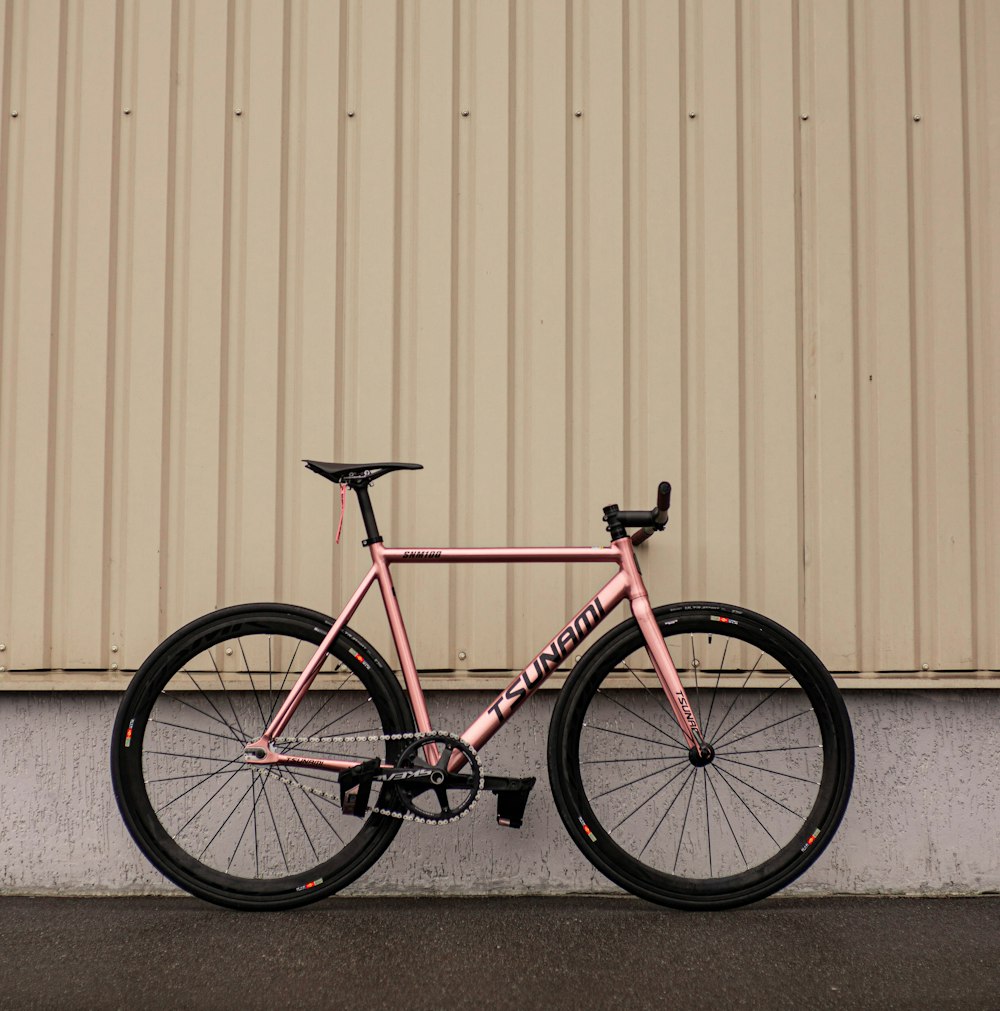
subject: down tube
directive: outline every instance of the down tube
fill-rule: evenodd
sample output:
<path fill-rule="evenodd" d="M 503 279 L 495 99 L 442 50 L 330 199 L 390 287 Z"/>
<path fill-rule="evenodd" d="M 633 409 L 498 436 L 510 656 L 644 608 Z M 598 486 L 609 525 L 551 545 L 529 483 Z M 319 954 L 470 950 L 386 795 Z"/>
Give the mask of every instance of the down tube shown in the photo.
<path fill-rule="evenodd" d="M 571 620 L 533 660 L 496 698 L 493 702 L 463 733 L 462 738 L 479 751 L 508 719 L 548 678 L 573 649 L 580 645 L 616 606 L 629 596 L 629 579 L 620 570 Z"/>

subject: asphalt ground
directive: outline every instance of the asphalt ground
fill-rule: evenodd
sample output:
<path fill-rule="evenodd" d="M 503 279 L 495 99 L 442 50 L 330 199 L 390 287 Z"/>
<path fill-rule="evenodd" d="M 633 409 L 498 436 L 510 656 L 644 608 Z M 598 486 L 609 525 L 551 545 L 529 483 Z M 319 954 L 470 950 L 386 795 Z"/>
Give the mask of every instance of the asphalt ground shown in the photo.
<path fill-rule="evenodd" d="M 700 1008 L 1000 1008 L 1000 897 L 948 898 L 778 898 L 726 913 L 694 914 L 661 909 L 630 897 L 334 898 L 293 913 L 233 913 L 187 898 L 0 898 L 0 1007 L 73 1009 L 244 1008 Z"/>

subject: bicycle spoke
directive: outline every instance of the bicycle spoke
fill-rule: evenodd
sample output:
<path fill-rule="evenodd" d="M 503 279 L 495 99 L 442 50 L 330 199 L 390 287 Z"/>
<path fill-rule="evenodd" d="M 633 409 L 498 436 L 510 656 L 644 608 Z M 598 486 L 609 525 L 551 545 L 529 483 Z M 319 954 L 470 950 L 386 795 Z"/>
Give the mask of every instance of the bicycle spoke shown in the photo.
<path fill-rule="evenodd" d="M 226 782 L 216 790 L 188 820 L 181 827 L 177 833 L 178 837 L 189 826 L 208 805 L 232 780 L 238 773 L 244 770 L 237 769 Z M 238 803 L 217 830 L 205 848 L 206 850 L 222 828 L 242 802 L 242 800 L 250 790 L 249 786 Z M 199 860 L 205 851 L 204 849 L 199 856 Z"/>
<path fill-rule="evenodd" d="M 813 712 L 811 708 L 799 712 L 788 717 L 783 718 L 771 724 L 753 731 L 730 742 L 730 744 L 734 744 L 749 738 L 777 726 Z"/>
<path fill-rule="evenodd" d="M 723 656 L 718 669 L 716 683 L 714 688 L 708 716 L 706 719 L 705 725 L 702 729 L 704 739 L 708 741 L 709 727 L 714 707 L 715 700 L 717 696 L 722 671 L 724 667 L 726 657 L 728 650 L 729 638 L 725 636 L 725 643 Z M 709 636 L 709 644 L 711 644 L 711 636 Z"/>
<path fill-rule="evenodd" d="M 279 780 L 287 795 L 290 803 L 298 819 L 315 859 L 319 860 L 319 855 L 313 842 L 297 804 L 295 801 L 294 795 L 286 782 Z"/>
<path fill-rule="evenodd" d="M 611 834 L 615 831 L 661 792 L 665 789 L 677 778 L 684 773 L 683 768 L 658 788 L 627 815 L 612 827 Z"/>
<path fill-rule="evenodd" d="M 602 689 L 598 689 L 598 694 L 612 702 L 635 717 L 655 731 L 669 740 L 682 750 L 687 751 L 688 749 L 682 747 L 677 743 L 675 738 L 672 738 L 657 726 L 646 719 L 618 700 L 607 694 Z"/>
<path fill-rule="evenodd" d="M 664 756 L 660 755 L 658 756 L 627 758 L 618 758 L 594 760 L 582 760 L 578 763 L 582 766 L 594 764 L 630 763 L 637 762 L 662 761 Z"/>
<path fill-rule="evenodd" d="M 747 869 L 749 869 L 749 863 L 740 845 L 738 838 L 725 809 L 716 787 L 710 776 L 706 775 L 706 779 L 711 787 L 720 810 L 733 837 L 734 842 Z M 706 774 L 708 771 L 708 767 L 706 767 Z"/>
<path fill-rule="evenodd" d="M 718 754 L 716 757 L 718 761 L 725 761 L 745 767 L 793 779 L 813 785 L 818 786 L 818 782 L 788 773 L 754 765 L 726 757 Z"/>
<path fill-rule="evenodd" d="M 349 671 L 347 675 L 337 688 L 330 690 L 325 700 L 299 731 L 299 736 L 306 736 L 306 731 L 308 727 L 319 715 L 326 707 L 337 695 L 352 675 Z M 318 733 L 311 736 L 319 736 Z"/>
<path fill-rule="evenodd" d="M 691 804 L 693 798 L 694 786 L 693 779 L 696 769 L 692 768 L 688 780 L 684 782 L 686 787 L 687 782 L 692 782 L 692 787 L 689 795 L 679 836 L 677 849 L 673 866 L 675 873 L 679 857 Z"/>
<path fill-rule="evenodd" d="M 307 790 L 297 782 L 298 776 L 293 772 L 289 772 L 291 778 L 295 784 L 302 792 L 305 797 L 312 805 L 321 818 L 327 825 L 343 846 L 344 841 L 335 827 L 329 820 L 316 803 L 316 796 Z M 340 810 L 339 806 L 336 802 L 325 797 L 319 798 Z"/>
<path fill-rule="evenodd" d="M 251 811 L 248 815 L 233 852 L 229 859 L 226 867 L 227 873 L 230 868 L 237 852 L 245 836 L 256 806 L 256 797 L 251 805 Z M 242 803 L 243 799 L 253 790 L 254 784 L 253 779 L 250 786 L 227 817 L 199 856 L 201 858 L 221 831 L 224 826 Z"/>
<path fill-rule="evenodd" d="M 237 637 L 238 644 L 250 682 L 251 689 L 253 692 L 262 723 L 266 723 L 262 706 L 261 705 L 258 691 L 253 679 L 253 672 L 251 672 L 242 641 L 242 637 Z"/>
<path fill-rule="evenodd" d="M 711 842 L 710 819 L 710 813 L 708 803 L 708 797 L 707 772 L 706 768 L 702 768 L 705 801 L 706 824 L 708 853 L 709 861 L 709 876 L 713 877 L 713 868 Z"/>
<path fill-rule="evenodd" d="M 658 741 L 619 731 L 588 722 L 584 722 L 583 727 L 594 730 L 599 730 L 607 733 L 630 738 L 661 747 L 672 747 L 669 743 Z M 677 745 L 672 745 L 677 750 Z"/>
<path fill-rule="evenodd" d="M 161 813 L 171 806 L 183 797 L 190 793 L 205 782 L 210 778 L 219 775 L 224 774 L 231 765 L 235 764 L 240 760 L 234 759 L 221 768 L 201 776 L 199 781 L 188 788 L 158 809 L 158 813 Z M 233 775 L 237 772 L 242 770 L 237 768 Z M 179 777 L 182 778 L 191 778 L 189 777 Z"/>
<path fill-rule="evenodd" d="M 687 779 L 684 780 L 673 797 L 661 816 L 659 820 L 639 852 L 640 858 L 663 823 L 678 798 L 683 791 L 694 770 L 692 769 Z M 677 779 L 682 773 L 678 773 L 673 779 Z"/>
<path fill-rule="evenodd" d="M 269 796 L 266 793 L 266 786 L 265 777 L 261 777 L 261 789 L 274 831 L 275 835 L 285 868 L 287 874 L 290 869 L 276 821 L 274 815 Z"/>
<path fill-rule="evenodd" d="M 687 764 L 687 759 L 683 759 L 626 782 L 602 792 L 594 795 L 593 799 L 595 800 L 608 795 L 626 787 L 652 777 L 670 769 L 676 768 L 681 765 Z"/>
<path fill-rule="evenodd" d="M 664 698 L 662 690 L 659 694 L 654 694 L 641 680 L 631 667 L 624 661 L 622 661 L 623 665 L 646 693 L 657 702 L 659 706 L 668 717 L 671 725 L 676 725 L 676 717 L 672 710 L 664 702 Z"/>
<path fill-rule="evenodd" d="M 223 718 L 221 713 L 209 697 L 197 682 L 189 670 L 184 669 L 182 673 L 186 673 L 194 686 L 199 693 L 205 700 L 211 709 L 215 712 L 219 719 L 231 732 L 236 738 L 236 730 Z"/>
<path fill-rule="evenodd" d="M 761 652 L 753 666 L 747 673 L 747 675 L 737 694 L 731 702 L 730 705 L 719 724 L 717 734 L 720 733 L 728 717 L 736 704 L 742 696 L 743 692 L 764 656 L 763 650 Z"/>
<path fill-rule="evenodd" d="M 237 740 L 229 735 L 225 735 L 212 731 L 190 727 L 173 723 L 163 720 L 151 718 L 148 723 L 171 727 L 189 732 L 211 736 L 227 740 Z M 236 743 L 243 743 L 238 741 Z"/>
<path fill-rule="evenodd" d="M 226 688 L 225 684 L 220 671 L 210 648 L 207 652 L 220 686 L 232 712 L 241 736 L 248 741 L 249 737 L 243 730 L 230 693 Z"/>
<path fill-rule="evenodd" d="M 268 716 L 267 723 L 268 727 L 272 721 L 280 699 L 284 693 L 287 680 L 293 666 L 299 650 L 302 644 L 302 640 L 298 640 L 291 659 L 285 672 Z"/>
<path fill-rule="evenodd" d="M 363 706 L 373 701 L 370 696 L 361 701 L 355 706 L 332 721 L 328 723 L 317 732 L 310 736 L 322 736 L 326 730 L 345 719 Z"/>
<path fill-rule="evenodd" d="M 717 770 L 720 774 L 721 780 L 733 793 L 776 846 L 781 846 L 775 838 L 742 796 L 722 774 L 722 770 Z"/>
<path fill-rule="evenodd" d="M 716 747 L 738 727 L 742 723 L 751 715 L 770 700 L 773 696 L 792 680 L 790 676 L 770 692 L 746 713 L 722 735 L 716 738 L 713 743 Z"/>
<path fill-rule="evenodd" d="M 800 820 L 804 820 L 805 816 L 797 812 L 780 801 L 754 786 L 734 773 L 720 767 L 716 767 L 718 772 L 723 776 L 732 778 L 741 783 L 768 800 L 792 814 Z"/>
<path fill-rule="evenodd" d="M 221 718 L 217 718 L 193 705 L 185 699 L 178 695 L 165 692 L 162 696 L 163 699 L 177 703 L 190 709 L 206 719 L 226 727 L 232 733 L 232 739 L 239 743 L 243 743 L 244 735 L 238 735 L 236 730 L 227 722 Z"/>
<path fill-rule="evenodd" d="M 152 755 L 185 758 L 197 760 L 230 763 L 239 759 L 225 759 L 207 755 L 194 755 L 190 754 L 156 750 L 144 749 L 144 755 Z M 239 757 L 242 758 L 242 751 Z"/>

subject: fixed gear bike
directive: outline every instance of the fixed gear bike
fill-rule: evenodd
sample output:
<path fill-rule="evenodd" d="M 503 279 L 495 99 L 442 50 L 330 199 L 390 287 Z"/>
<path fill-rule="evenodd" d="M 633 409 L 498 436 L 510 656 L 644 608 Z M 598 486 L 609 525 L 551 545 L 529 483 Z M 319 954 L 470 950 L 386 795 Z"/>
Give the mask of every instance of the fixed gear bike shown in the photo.
<path fill-rule="evenodd" d="M 666 526 L 671 486 L 663 481 L 650 511 L 603 510 L 611 544 L 603 547 L 497 548 L 389 548 L 380 536 L 368 490 L 377 477 L 421 465 L 400 463 L 339 464 L 305 461 L 307 467 L 342 487 L 357 494 L 372 565 L 337 619 L 295 605 L 258 603 L 225 608 L 194 620 L 163 641 L 137 671 L 121 702 L 113 733 L 111 763 L 115 795 L 126 826 L 142 852 L 166 877 L 196 896 L 234 909 L 285 909 L 318 900 L 352 883 L 379 859 L 405 821 L 441 826 L 465 816 L 485 792 L 495 795 L 499 824 L 520 828 L 534 779 L 486 775 L 479 760 L 482 748 L 620 603 L 627 601 L 633 615 L 604 634 L 574 665 L 558 697 L 549 728 L 548 770 L 554 801 L 569 835 L 589 861 L 611 880 L 646 900 L 687 910 L 723 909 L 761 900 L 799 877 L 828 845 L 846 810 L 853 778 L 854 752 L 850 720 L 835 682 L 809 647 L 778 623 L 744 608 L 704 601 L 651 607 L 633 548 Z M 617 571 L 460 735 L 433 728 L 390 574 L 394 564 L 502 563 L 613 563 Z M 403 686 L 385 660 L 347 624 L 372 585 L 378 583 L 400 664 Z"/>

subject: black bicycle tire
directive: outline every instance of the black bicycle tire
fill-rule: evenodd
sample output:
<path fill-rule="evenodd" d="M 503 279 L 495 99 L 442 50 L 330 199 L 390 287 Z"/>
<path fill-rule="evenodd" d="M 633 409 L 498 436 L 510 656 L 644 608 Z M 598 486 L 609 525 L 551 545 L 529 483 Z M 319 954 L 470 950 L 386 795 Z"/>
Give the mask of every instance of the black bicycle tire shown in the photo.
<path fill-rule="evenodd" d="M 730 637 L 738 627 L 741 639 L 759 646 L 764 642 L 770 653 L 796 665 L 797 678 L 810 697 L 823 738 L 823 773 L 815 807 L 802 826 L 801 837 L 783 847 L 773 858 L 780 864 L 765 873 L 750 873 L 718 879 L 687 881 L 643 865 L 620 847 L 602 828 L 587 799 L 579 759 L 579 735 L 589 702 L 618 657 L 625 656 L 642 644 L 642 634 L 633 618 L 619 624 L 594 645 L 575 667 L 558 698 L 550 724 L 548 758 L 550 781 L 556 807 L 571 838 L 586 858 L 608 878 L 634 894 L 655 903 L 685 910 L 718 910 L 749 904 L 780 890 L 804 873 L 830 843 L 848 805 L 853 778 L 854 760 L 853 734 L 847 710 L 836 684 L 812 650 L 790 631 L 768 618 L 742 608 L 708 601 L 660 606 L 653 613 L 661 629 L 683 634 L 685 626 L 702 628 L 705 621 L 724 621 Z"/>
<path fill-rule="evenodd" d="M 142 744 L 144 727 L 159 692 L 179 668 L 178 661 L 225 631 L 220 640 L 237 635 L 243 627 L 259 632 L 270 627 L 281 633 L 291 632 L 318 646 L 333 623 L 327 615 L 305 608 L 284 604 L 254 603 L 217 610 L 188 623 L 161 643 L 137 671 L 120 704 L 112 736 L 111 767 L 113 790 L 126 827 L 141 851 L 162 874 L 186 891 L 202 899 L 229 908 L 254 911 L 287 909 L 313 903 L 342 889 L 366 872 L 386 850 L 402 823 L 400 819 L 371 813 L 362 828 L 339 855 L 308 873 L 291 874 L 280 888 L 273 882 L 262 882 L 259 893 L 221 883 L 217 873 L 207 874 L 178 856 L 180 848 L 168 835 L 153 811 L 142 775 Z M 412 714 L 397 680 L 373 646 L 346 626 L 331 648 L 332 655 L 363 683 L 377 708 L 385 735 L 414 731 Z"/>

